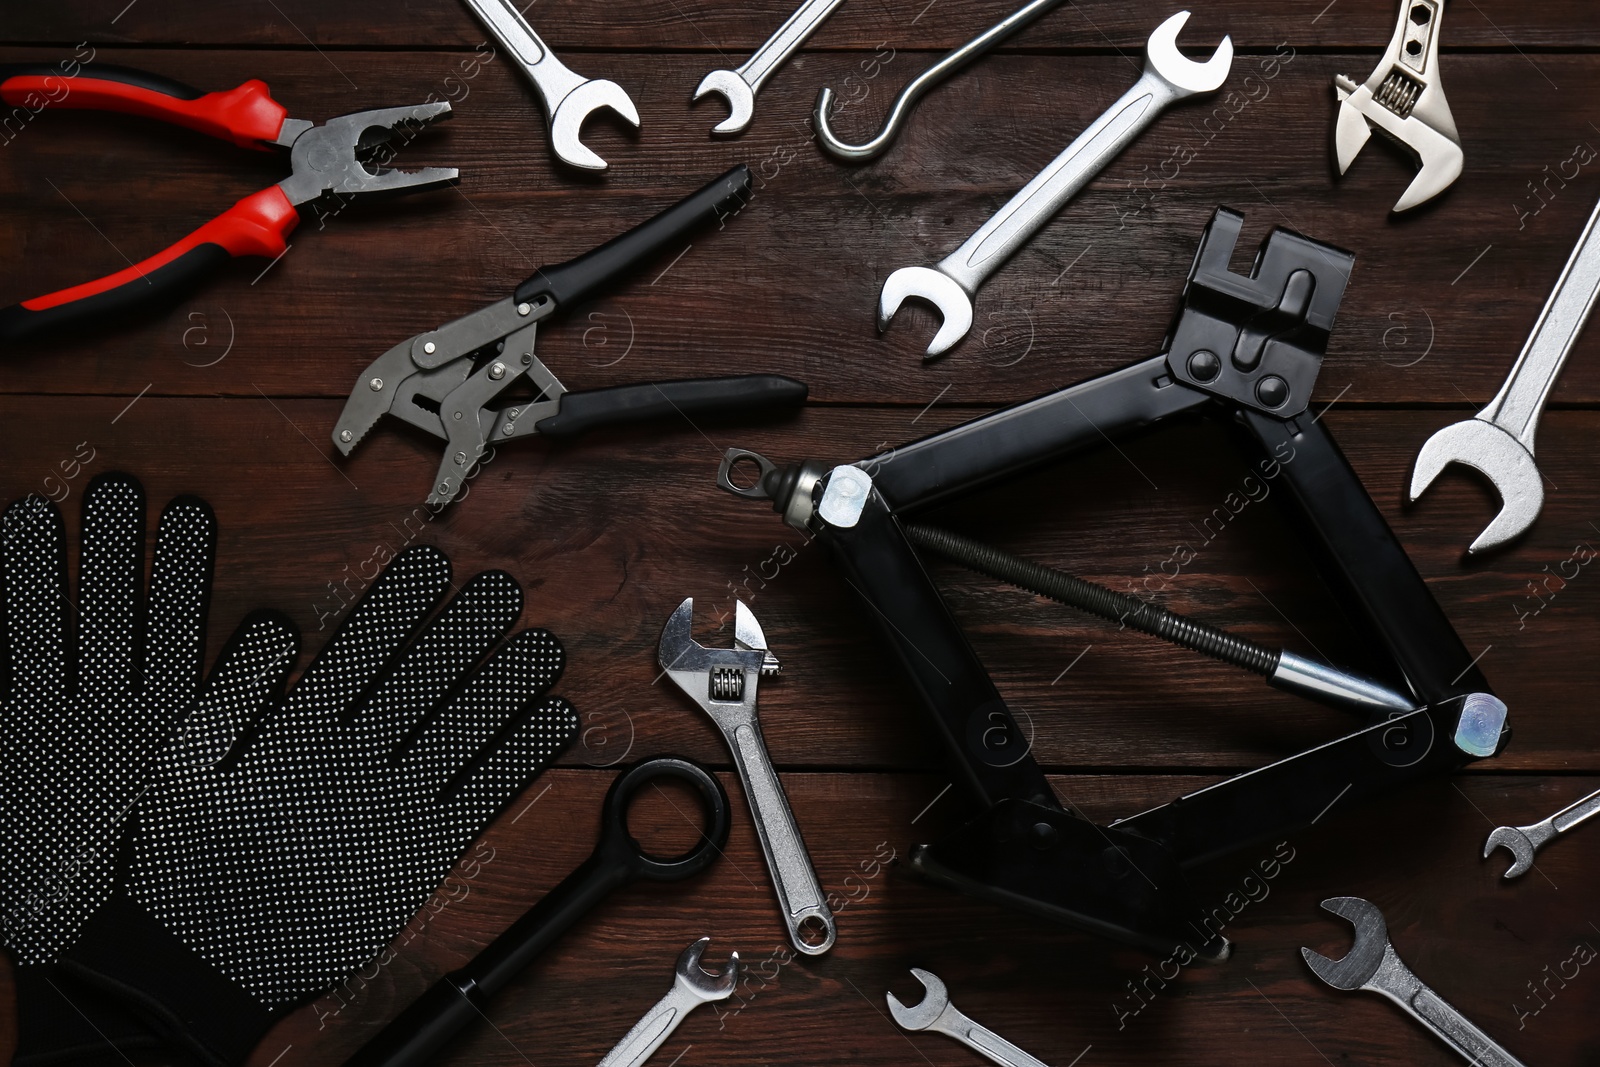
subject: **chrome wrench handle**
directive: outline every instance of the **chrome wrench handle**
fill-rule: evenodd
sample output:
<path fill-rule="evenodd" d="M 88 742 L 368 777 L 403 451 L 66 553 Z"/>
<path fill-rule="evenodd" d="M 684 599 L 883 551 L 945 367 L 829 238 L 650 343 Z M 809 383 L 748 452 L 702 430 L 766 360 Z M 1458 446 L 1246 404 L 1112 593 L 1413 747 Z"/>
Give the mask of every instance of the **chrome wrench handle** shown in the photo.
<path fill-rule="evenodd" d="M 1506 382 L 1493 400 L 1476 416 L 1515 437 L 1530 454 L 1534 454 L 1534 440 L 1541 411 L 1565 362 L 1576 343 L 1600 293 L 1600 205 L 1597 205 L 1563 270 Z"/>
<path fill-rule="evenodd" d="M 807 0 L 750 58 L 735 71 L 749 86 L 753 94 L 757 93 L 771 74 L 791 56 L 843 0 Z"/>
<path fill-rule="evenodd" d="M 1517 828 L 1525 835 L 1534 848 L 1538 848 L 1560 834 L 1567 832 L 1600 812 L 1600 791 L 1596 791 L 1553 815 L 1532 825 Z"/>
<path fill-rule="evenodd" d="M 672 989 L 650 1009 L 600 1062 L 598 1067 L 639 1067 L 666 1041 L 687 1015 L 704 1001 L 685 988 L 675 983 Z"/>
<path fill-rule="evenodd" d="M 805 955 L 819 955 L 829 951 L 836 939 L 835 919 L 828 906 L 781 783 L 771 763 L 754 713 L 734 722 L 717 721 L 728 744 L 746 795 L 785 923 L 794 947 Z M 802 935 L 802 926 L 821 925 L 822 940 L 812 945 Z"/>
<path fill-rule="evenodd" d="M 966 1045 L 1002 1067 L 1048 1067 L 1044 1063 L 991 1030 L 967 1017 L 951 1004 L 946 1009 L 929 1029 L 945 1034 Z"/>
<path fill-rule="evenodd" d="M 1392 946 L 1386 945 L 1382 961 L 1377 971 L 1362 988 L 1382 994 L 1393 1001 L 1471 1063 L 1480 1067 L 1524 1067 L 1524 1065 L 1419 979 L 1400 961 Z"/>
<path fill-rule="evenodd" d="M 1177 96 L 1163 79 L 1147 70 L 1138 81 L 966 241 L 934 268 L 959 284 L 971 297 L 982 283 L 1095 177 L 1104 166 L 1132 142 Z"/>
<path fill-rule="evenodd" d="M 480 20 L 515 59 L 525 75 L 539 93 L 547 115 L 553 116 L 559 103 L 588 80 L 565 67 L 537 34 L 515 6 L 507 0 L 465 0 Z"/>

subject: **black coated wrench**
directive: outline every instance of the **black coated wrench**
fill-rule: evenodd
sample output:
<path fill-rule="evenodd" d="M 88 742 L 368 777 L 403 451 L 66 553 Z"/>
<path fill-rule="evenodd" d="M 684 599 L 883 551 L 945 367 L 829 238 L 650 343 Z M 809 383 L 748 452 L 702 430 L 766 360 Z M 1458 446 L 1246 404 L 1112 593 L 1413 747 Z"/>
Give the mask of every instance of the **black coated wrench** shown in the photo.
<path fill-rule="evenodd" d="M 603 803 L 600 838 L 591 856 L 468 964 L 444 976 L 347 1061 L 346 1067 L 417 1067 L 426 1064 L 469 1024 L 486 1017 L 490 999 L 590 910 L 616 890 L 635 880 L 676 881 L 695 875 L 710 865 L 726 845 L 730 824 L 728 799 L 719 781 L 696 763 L 675 757 L 659 757 L 636 764 L 615 779 Z M 705 820 L 700 841 L 687 854 L 664 860 L 648 854 L 626 828 L 626 813 L 630 802 L 643 786 L 662 778 L 675 778 L 694 786 L 702 799 Z"/>

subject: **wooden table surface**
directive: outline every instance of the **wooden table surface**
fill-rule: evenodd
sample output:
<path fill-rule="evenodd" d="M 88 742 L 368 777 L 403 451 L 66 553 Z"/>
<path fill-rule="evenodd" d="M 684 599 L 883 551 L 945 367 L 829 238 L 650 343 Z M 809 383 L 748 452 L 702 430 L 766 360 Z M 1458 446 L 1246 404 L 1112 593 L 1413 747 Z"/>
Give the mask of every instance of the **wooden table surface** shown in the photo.
<path fill-rule="evenodd" d="M 132 64 L 210 90 L 260 76 L 297 117 L 447 98 L 456 117 L 405 148 L 401 165 L 459 165 L 459 188 L 349 209 L 302 225 L 281 261 L 238 260 L 174 309 L 87 338 L 8 351 L 0 391 L 4 499 L 38 491 L 60 497 L 74 527 L 79 491 L 94 473 L 121 468 L 142 479 L 154 507 L 185 491 L 210 500 L 222 527 L 210 649 L 253 607 L 288 611 L 317 650 L 372 559 L 414 540 L 439 545 L 462 577 L 499 566 L 529 590 L 524 620 L 560 633 L 571 655 L 561 690 L 584 716 L 583 738 L 486 833 L 493 858 L 403 934 L 391 961 L 281 1021 L 250 1060 L 257 1067 L 338 1063 L 431 981 L 466 960 L 586 856 L 616 763 L 668 751 L 715 765 L 737 807 L 728 857 L 695 882 L 621 890 L 526 972 L 447 1059 L 452 1064 L 593 1064 L 668 987 L 678 951 L 704 933 L 746 961 L 736 998 L 688 1018 L 655 1064 L 975 1065 L 979 1058 L 941 1036 L 901 1034 L 885 1014 L 884 991 L 915 1000 L 914 965 L 942 975 L 963 1010 L 1053 1065 L 1452 1064 L 1456 1057 L 1380 997 L 1334 992 L 1307 973 L 1298 946 L 1342 953 L 1348 930 L 1316 902 L 1347 893 L 1375 900 L 1410 967 L 1529 1065 L 1600 1063 L 1600 968 L 1600 829 L 1555 843 L 1514 883 L 1478 854 L 1491 827 L 1537 821 L 1600 785 L 1600 578 L 1579 565 L 1600 541 L 1600 334 L 1586 336 L 1555 389 L 1537 446 L 1548 497 L 1532 532 L 1508 550 L 1466 562 L 1461 552 L 1497 506 L 1487 483 L 1453 472 L 1413 506 L 1402 495 L 1412 458 L 1429 433 L 1476 410 L 1497 391 L 1600 193 L 1600 9 L 1588 0 L 1473 0 L 1449 6 L 1442 69 L 1466 153 L 1466 173 L 1439 201 L 1400 219 L 1388 214 L 1413 166 L 1376 139 L 1343 180 L 1331 168 L 1332 75 L 1367 77 L 1394 27 L 1395 0 L 1214 0 L 1197 10 L 1182 40 L 1202 49 L 1231 32 L 1239 54 L 1223 95 L 1167 113 L 983 289 L 973 336 L 941 362 L 920 361 L 934 317 L 909 306 L 880 339 L 872 308 L 889 270 L 937 260 L 962 240 L 1137 77 L 1142 40 L 1173 8 L 1146 0 L 1076 0 L 929 96 L 890 152 L 861 168 L 836 164 L 813 145 L 807 116 L 820 85 L 860 98 L 836 125 L 864 137 L 909 77 L 1007 12 L 1010 0 L 862 0 L 844 5 L 763 91 L 744 137 L 710 140 L 721 103 L 689 104 L 704 71 L 738 64 L 794 9 L 794 0 L 543 0 L 529 16 L 572 68 L 621 83 L 641 108 L 642 130 L 597 118 L 585 140 L 612 164 L 604 177 L 577 176 L 554 163 L 534 94 L 456 0 L 58 0 L 7 9 L 0 60 Z M 1239 266 L 1274 224 L 1352 249 L 1358 256 L 1314 402 L 1511 714 L 1515 735 L 1503 757 L 1329 818 L 1285 842 L 1205 867 L 1194 880 L 1207 905 L 1250 897 L 1227 928 L 1234 958 L 1152 981 L 1153 958 L 920 883 L 890 862 L 965 814 L 939 748 L 865 613 L 823 557 L 769 512 L 718 493 L 713 474 L 724 446 L 843 462 L 1152 354 L 1170 321 L 1202 226 L 1219 203 L 1246 214 Z M 570 388 L 719 373 L 778 372 L 808 381 L 812 402 L 796 418 L 655 425 L 502 449 L 463 502 L 431 520 L 422 505 L 439 455 L 435 441 L 387 423 L 345 461 L 327 433 L 357 373 L 393 343 L 499 298 L 537 266 L 588 250 L 742 160 L 757 172 L 758 193 L 739 217 L 540 334 L 540 355 Z M 1063 797 L 1102 822 L 1336 736 L 1345 720 L 1208 660 L 941 565 L 937 576 Z M 1220 427 L 1197 425 L 1141 435 L 945 511 L 955 528 L 1276 644 L 1358 665 L 1362 654 L 1274 504 L 1252 502 L 1218 534 L 1200 528 L 1245 475 Z M 282 162 L 147 121 L 49 111 L 0 126 L 0 291 L 9 302 L 122 268 L 283 174 Z M 785 669 L 760 691 L 764 730 L 823 884 L 840 902 L 838 947 L 821 959 L 790 959 L 756 840 L 720 737 L 654 667 L 659 627 L 685 595 L 712 619 L 748 599 Z M 653 796 L 636 811 L 635 828 L 660 849 L 688 840 L 679 814 Z M 8 975 L 0 995 L 0 1056 L 14 1034 Z M 1155 582 L 1180 545 L 1195 559 Z"/>

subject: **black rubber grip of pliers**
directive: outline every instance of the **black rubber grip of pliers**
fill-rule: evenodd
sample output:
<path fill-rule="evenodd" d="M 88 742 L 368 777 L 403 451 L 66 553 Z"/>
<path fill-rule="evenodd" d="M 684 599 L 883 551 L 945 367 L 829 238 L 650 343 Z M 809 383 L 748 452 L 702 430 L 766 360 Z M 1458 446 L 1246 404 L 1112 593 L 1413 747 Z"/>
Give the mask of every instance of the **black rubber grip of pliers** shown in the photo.
<path fill-rule="evenodd" d="M 752 375 L 636 384 L 563 394 L 557 413 L 536 423 L 536 430 L 544 436 L 572 436 L 592 428 L 639 422 L 678 415 L 729 413 L 798 407 L 807 398 L 808 388 L 804 383 L 778 375 Z"/>
<path fill-rule="evenodd" d="M 716 222 L 719 226 L 739 212 L 752 197 L 752 178 L 748 167 L 741 163 L 689 196 L 645 222 L 590 251 L 564 263 L 542 267 L 517 288 L 514 298 L 519 302 L 533 302 L 542 297 L 552 298 L 558 306 L 568 307 L 583 300 L 624 273 L 663 252 L 673 250 L 696 229 Z"/>

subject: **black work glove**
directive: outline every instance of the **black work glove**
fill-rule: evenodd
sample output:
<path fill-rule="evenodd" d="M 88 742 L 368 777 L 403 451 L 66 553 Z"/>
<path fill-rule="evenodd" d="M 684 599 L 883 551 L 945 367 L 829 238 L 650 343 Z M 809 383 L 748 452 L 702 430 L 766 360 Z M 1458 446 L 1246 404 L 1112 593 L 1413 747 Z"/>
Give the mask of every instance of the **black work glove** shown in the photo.
<path fill-rule="evenodd" d="M 224 651 L 200 704 L 159 760 L 151 786 L 137 804 L 126 882 L 90 920 L 62 962 L 77 978 L 135 1003 L 164 1031 L 213 1064 L 239 1063 L 282 1011 L 321 992 L 372 958 L 399 933 L 493 816 L 575 736 L 578 716 L 561 698 L 541 698 L 560 676 L 564 657 L 558 641 L 545 630 L 524 630 L 489 656 L 522 612 L 521 589 L 503 571 L 480 574 L 432 621 L 422 626 L 450 585 L 450 563 L 432 547 L 407 550 L 381 575 L 288 696 L 258 715 L 261 697 L 286 677 L 294 635 L 286 620 L 257 618 Z"/>
<path fill-rule="evenodd" d="M 83 494 L 77 599 L 68 596 L 66 533 L 56 504 L 36 495 L 12 503 L 0 521 L 0 579 L 4 586 L 3 700 L 0 704 L 0 941 L 16 961 L 19 1032 L 18 1063 L 65 1059 L 79 1064 L 109 1039 L 127 1047 L 137 1044 L 137 1024 L 107 1009 L 95 1012 L 105 1039 L 83 1024 L 76 999 L 68 999 L 49 964 L 75 939 L 83 922 L 112 894 L 117 845 L 132 805 L 147 791 L 153 762 L 199 693 L 215 543 L 215 519 L 205 501 L 183 496 L 168 503 L 160 522 L 147 600 L 145 586 L 145 498 L 139 483 L 123 473 L 94 478 Z M 34 1061 L 35 1050 L 51 1053 Z"/>

